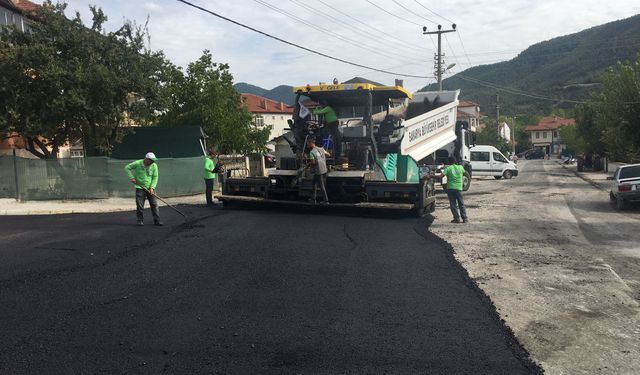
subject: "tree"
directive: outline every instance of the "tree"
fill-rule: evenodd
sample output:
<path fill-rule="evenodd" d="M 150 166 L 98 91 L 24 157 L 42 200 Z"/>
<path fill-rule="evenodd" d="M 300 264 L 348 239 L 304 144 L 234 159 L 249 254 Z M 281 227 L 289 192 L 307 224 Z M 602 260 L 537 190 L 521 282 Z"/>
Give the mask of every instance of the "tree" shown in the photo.
<path fill-rule="evenodd" d="M 229 71 L 229 65 L 215 63 L 210 52 L 206 49 L 198 60 L 189 64 L 185 75 L 179 68 L 172 65 L 165 66 L 164 74 L 168 81 L 164 88 L 161 96 L 167 110 L 159 116 L 158 124 L 168 126 L 200 125 L 221 151 L 227 153 L 236 152 L 247 154 L 264 151 L 270 132 L 270 127 L 257 127 L 252 120 L 253 116 L 243 104 L 240 95 L 233 87 L 233 77 Z"/>
<path fill-rule="evenodd" d="M 510 149 L 509 145 L 506 140 L 499 135 L 495 119 L 490 118 L 486 118 L 485 121 L 488 125 L 485 126 L 481 131 L 477 133 L 476 139 L 476 143 L 482 145 L 491 145 L 503 152 L 507 153 Z M 500 122 L 506 122 L 505 120 Z"/>
<path fill-rule="evenodd" d="M 146 28 L 127 22 L 115 32 L 105 32 L 103 25 L 107 19 L 106 15 L 97 7 L 90 7 L 93 16 L 92 25 L 87 28 L 82 22 L 78 13 L 72 20 L 64 16 L 65 3 L 54 4 L 48 0 L 37 10 L 31 32 L 23 33 L 5 27 L 0 36 L 0 104 L 0 134 L 16 133 L 25 138 L 29 151 L 42 159 L 57 158 L 59 147 L 70 141 L 83 140 L 88 151 L 106 155 L 123 135 L 122 126 L 126 120 L 142 123 L 151 120 L 159 102 L 158 92 L 162 83 L 158 78 L 165 59 L 162 53 L 145 50 Z"/>
<path fill-rule="evenodd" d="M 640 53 L 634 62 L 619 63 L 614 67 L 608 70 L 603 77 L 603 90 L 596 98 L 595 109 L 595 122 L 598 128 L 602 130 L 602 140 L 610 157 L 619 160 L 633 162 L 640 161 Z"/>
<path fill-rule="evenodd" d="M 619 63 L 604 74 L 602 80 L 602 91 L 596 95 L 586 104 L 576 107 L 576 118 L 577 128 L 575 136 L 577 143 L 583 147 L 583 151 L 589 151 L 601 154 L 605 153 L 611 158 L 616 160 L 633 162 L 640 161 L 640 104 L 640 53 L 634 62 Z"/>

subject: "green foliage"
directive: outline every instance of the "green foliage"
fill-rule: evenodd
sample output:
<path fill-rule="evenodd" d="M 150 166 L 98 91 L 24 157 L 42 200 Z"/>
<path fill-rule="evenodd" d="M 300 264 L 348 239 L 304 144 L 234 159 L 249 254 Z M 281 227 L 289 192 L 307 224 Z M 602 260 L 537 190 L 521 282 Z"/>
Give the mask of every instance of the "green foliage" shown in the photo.
<path fill-rule="evenodd" d="M 611 158 L 616 160 L 634 162 L 640 161 L 640 104 L 640 53 L 634 63 L 619 63 L 607 71 L 602 77 L 603 87 L 601 92 L 593 97 L 590 103 L 576 107 L 576 117 L 577 127 L 575 136 L 578 150 L 583 152 L 590 151 L 601 154 L 605 153 Z"/>
<path fill-rule="evenodd" d="M 583 153 L 589 149 L 586 142 L 580 133 L 580 130 L 578 126 L 565 126 L 560 128 L 559 132 L 561 138 L 567 147 L 565 152 L 573 155 L 577 155 Z"/>
<path fill-rule="evenodd" d="M 257 127 L 252 122 L 252 115 L 242 103 L 240 95 L 233 87 L 233 79 L 228 65 L 215 63 L 209 51 L 204 51 L 203 55 L 196 61 L 189 65 L 185 75 L 180 69 L 170 65 L 165 66 L 164 76 L 169 79 L 162 96 L 167 109 L 159 117 L 159 124 L 170 126 L 193 125 L 200 125 L 222 152 L 236 152 L 247 154 L 264 151 L 271 127 Z"/>
<path fill-rule="evenodd" d="M 484 129 L 476 134 L 476 143 L 480 145 L 491 145 L 495 147 L 505 154 L 509 153 L 511 149 L 510 144 L 504 139 L 499 136 L 497 127 L 495 119 L 491 119 L 487 118 L 485 121 L 486 125 Z"/>
<path fill-rule="evenodd" d="M 18 133 L 26 139 L 29 151 L 41 158 L 56 158 L 59 147 L 70 141 L 84 140 L 86 148 L 106 155 L 123 134 L 121 125 L 127 120 L 144 124 L 157 109 L 159 87 L 158 73 L 165 60 L 162 53 L 147 51 L 144 47 L 146 29 L 127 22 L 115 32 L 106 33 L 102 27 L 108 17 L 97 7 L 90 7 L 93 16 L 92 25 L 85 27 L 78 14 L 71 21 L 64 16 L 65 4 L 54 4 L 47 0 L 37 11 L 36 20 L 31 24 L 32 32 L 22 33 L 10 28 L 4 28 L 0 37 L 0 104 L 0 134 Z"/>

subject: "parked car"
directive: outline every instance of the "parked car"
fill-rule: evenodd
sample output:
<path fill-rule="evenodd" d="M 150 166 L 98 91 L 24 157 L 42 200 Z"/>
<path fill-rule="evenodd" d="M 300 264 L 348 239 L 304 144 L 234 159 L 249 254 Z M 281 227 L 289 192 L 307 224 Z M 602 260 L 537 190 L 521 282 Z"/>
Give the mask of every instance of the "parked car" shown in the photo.
<path fill-rule="evenodd" d="M 610 193 L 610 199 L 616 202 L 617 208 L 623 211 L 626 207 L 628 202 L 640 202 L 640 164 L 631 164 L 629 165 L 624 165 L 617 168 L 612 177 L 608 177 L 607 179 L 612 181 Z"/>
<path fill-rule="evenodd" d="M 535 149 L 528 152 L 524 154 L 525 159 L 541 159 L 545 158 L 545 152 L 541 149 Z"/>
<path fill-rule="evenodd" d="M 508 179 L 518 175 L 518 170 L 517 165 L 513 162 L 508 160 L 498 149 L 493 146 L 487 145 L 477 145 L 470 149 L 470 156 L 473 174 L 475 176 L 492 176 L 497 179 L 503 178 Z"/>
<path fill-rule="evenodd" d="M 265 167 L 268 168 L 275 168 L 276 166 L 276 156 L 272 154 L 265 154 L 264 157 Z"/>

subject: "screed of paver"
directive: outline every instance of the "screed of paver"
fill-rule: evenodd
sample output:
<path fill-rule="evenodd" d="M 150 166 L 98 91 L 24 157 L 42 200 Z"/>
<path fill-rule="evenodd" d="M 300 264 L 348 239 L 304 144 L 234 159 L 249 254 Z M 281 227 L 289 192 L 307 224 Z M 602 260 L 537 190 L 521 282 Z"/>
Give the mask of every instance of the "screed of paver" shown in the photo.
<path fill-rule="evenodd" d="M 607 193 L 597 189 L 551 161 L 520 162 L 521 174 L 512 180 L 474 179 L 472 189 L 465 198 L 469 208 L 470 225 L 453 226 L 448 223 L 447 205 L 440 203 L 430 230 L 450 243 L 454 247 L 456 257 L 494 302 L 500 314 L 535 360 L 540 362 L 548 374 L 634 374 L 640 372 L 640 309 L 638 305 L 640 269 L 638 247 L 640 232 L 631 228 L 638 227 L 638 212 L 617 213 L 608 202 Z"/>

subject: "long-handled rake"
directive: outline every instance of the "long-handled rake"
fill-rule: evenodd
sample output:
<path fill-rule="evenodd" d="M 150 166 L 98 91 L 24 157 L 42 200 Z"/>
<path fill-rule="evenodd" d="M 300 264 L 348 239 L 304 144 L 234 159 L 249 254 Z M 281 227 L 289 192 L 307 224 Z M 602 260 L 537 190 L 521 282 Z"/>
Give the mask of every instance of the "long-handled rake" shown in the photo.
<path fill-rule="evenodd" d="M 182 212 L 175 207 L 170 204 L 156 194 L 151 192 L 150 190 L 142 186 L 138 185 L 136 186 L 138 186 L 148 193 L 161 201 L 167 206 L 171 208 L 177 212 L 182 216 L 184 217 L 185 221 L 189 220 L 188 219 L 187 215 Z"/>

